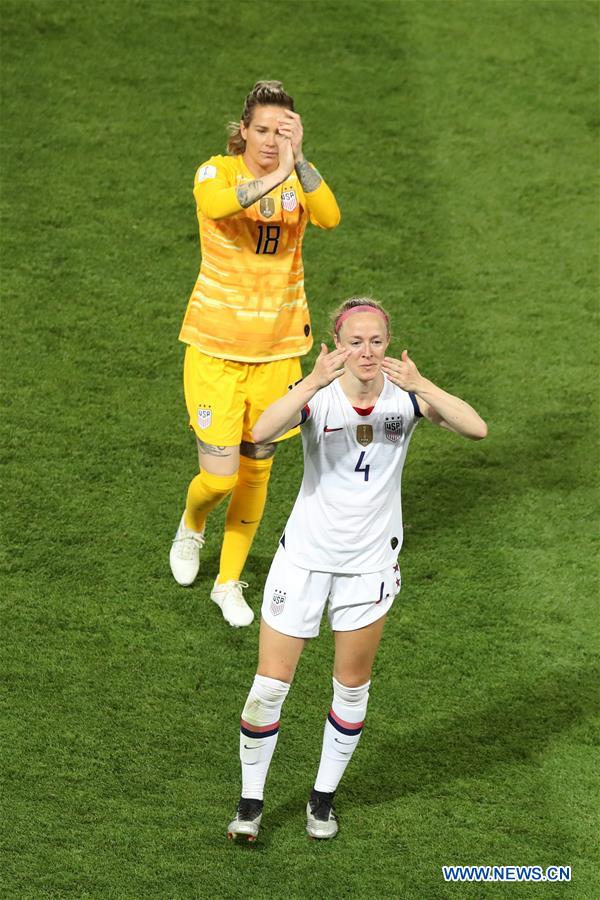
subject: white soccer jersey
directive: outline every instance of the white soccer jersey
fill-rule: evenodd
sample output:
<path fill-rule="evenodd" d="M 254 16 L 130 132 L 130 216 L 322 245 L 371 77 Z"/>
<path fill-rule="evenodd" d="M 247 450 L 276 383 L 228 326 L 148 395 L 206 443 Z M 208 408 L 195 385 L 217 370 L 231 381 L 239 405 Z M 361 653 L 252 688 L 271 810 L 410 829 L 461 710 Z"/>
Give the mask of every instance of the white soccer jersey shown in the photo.
<path fill-rule="evenodd" d="M 315 394 L 306 410 L 302 430 L 304 457 L 304 474 L 299 493 L 282 537 L 282 543 L 291 560 L 300 567 L 320 571 L 351 574 L 380 571 L 395 561 L 402 545 L 401 476 L 410 438 L 420 414 L 416 397 L 404 391 L 385 378 L 384 387 L 372 410 L 366 415 L 355 410 L 337 380 Z"/>

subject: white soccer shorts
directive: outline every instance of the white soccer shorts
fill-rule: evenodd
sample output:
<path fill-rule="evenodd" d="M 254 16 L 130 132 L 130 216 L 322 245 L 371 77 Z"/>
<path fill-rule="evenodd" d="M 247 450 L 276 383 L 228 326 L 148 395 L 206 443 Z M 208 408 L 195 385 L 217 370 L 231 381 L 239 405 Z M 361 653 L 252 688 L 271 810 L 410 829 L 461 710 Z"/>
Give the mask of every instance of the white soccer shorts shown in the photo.
<path fill-rule="evenodd" d="M 380 572 L 362 574 L 339 574 L 308 570 L 295 565 L 289 558 L 284 548 L 280 545 L 275 555 L 265 584 L 262 608 L 262 617 L 269 626 L 281 633 L 298 638 L 317 637 L 325 606 L 328 602 L 328 617 L 332 631 L 353 631 L 368 625 L 385 615 L 390 609 L 401 586 L 401 578 L 398 564 L 392 565 Z"/>

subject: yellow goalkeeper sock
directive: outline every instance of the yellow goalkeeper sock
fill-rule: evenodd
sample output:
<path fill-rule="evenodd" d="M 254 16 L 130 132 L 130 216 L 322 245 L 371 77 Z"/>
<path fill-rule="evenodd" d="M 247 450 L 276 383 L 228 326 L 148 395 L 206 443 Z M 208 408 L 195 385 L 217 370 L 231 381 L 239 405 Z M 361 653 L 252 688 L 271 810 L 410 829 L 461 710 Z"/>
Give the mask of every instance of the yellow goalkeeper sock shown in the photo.
<path fill-rule="evenodd" d="M 220 570 L 217 582 L 221 584 L 230 580 L 239 580 L 264 511 L 268 485 L 273 459 L 256 460 L 241 456 L 237 483 L 233 491 L 226 518 L 224 538 L 220 558 Z"/>
<path fill-rule="evenodd" d="M 200 532 L 204 529 L 206 519 L 211 510 L 217 506 L 230 492 L 234 487 L 237 481 L 237 474 L 231 475 L 216 475 L 203 470 L 191 481 L 188 489 L 184 523 L 187 527 Z"/>

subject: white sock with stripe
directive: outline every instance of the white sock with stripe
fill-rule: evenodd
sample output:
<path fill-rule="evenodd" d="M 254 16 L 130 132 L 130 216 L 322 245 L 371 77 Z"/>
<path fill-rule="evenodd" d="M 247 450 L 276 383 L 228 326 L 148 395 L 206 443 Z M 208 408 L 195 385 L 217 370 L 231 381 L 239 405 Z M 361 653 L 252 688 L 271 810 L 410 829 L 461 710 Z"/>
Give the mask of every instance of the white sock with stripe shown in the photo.
<path fill-rule="evenodd" d="M 242 797 L 263 800 L 264 786 L 277 741 L 281 709 L 291 684 L 257 674 L 255 678 L 242 713 L 240 728 L 240 756 L 242 772 Z"/>
<path fill-rule="evenodd" d="M 332 793 L 336 790 L 360 738 L 365 719 L 368 701 L 370 681 L 358 687 L 345 687 L 333 677 L 334 695 L 332 705 L 325 724 L 321 760 L 315 784 L 315 790 L 322 793 Z"/>

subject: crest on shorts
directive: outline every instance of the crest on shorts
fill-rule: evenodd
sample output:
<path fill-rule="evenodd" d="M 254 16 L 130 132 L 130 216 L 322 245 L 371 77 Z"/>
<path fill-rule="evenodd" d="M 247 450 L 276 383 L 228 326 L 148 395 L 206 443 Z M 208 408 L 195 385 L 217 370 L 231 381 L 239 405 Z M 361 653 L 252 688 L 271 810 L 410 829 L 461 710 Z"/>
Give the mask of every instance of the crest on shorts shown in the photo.
<path fill-rule="evenodd" d="M 211 408 L 205 408 L 199 407 L 197 414 L 197 421 L 198 425 L 201 429 L 205 429 L 209 427 L 211 423 L 212 417 L 212 413 Z"/>
<path fill-rule="evenodd" d="M 282 208 L 287 211 L 290 212 L 294 211 L 298 205 L 296 193 L 293 189 L 288 189 L 286 190 L 282 190 L 281 196 L 281 200 Z"/>
<path fill-rule="evenodd" d="M 282 613 L 284 608 L 286 597 L 286 592 L 282 591 L 278 589 L 275 589 L 273 596 L 271 600 L 270 609 L 273 616 L 276 616 Z"/>
<path fill-rule="evenodd" d="M 267 219 L 272 217 L 275 211 L 275 202 L 273 198 L 269 197 L 264 197 L 260 199 L 259 208 L 260 214 Z"/>
<path fill-rule="evenodd" d="M 385 418 L 384 428 L 385 438 L 395 443 L 401 439 L 404 433 L 404 428 L 403 421 L 401 416 L 391 416 Z"/>
<path fill-rule="evenodd" d="M 372 442 L 373 438 L 373 430 L 372 425 L 368 424 L 361 424 L 357 426 L 356 433 L 357 441 L 363 446 L 367 446 Z"/>

